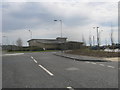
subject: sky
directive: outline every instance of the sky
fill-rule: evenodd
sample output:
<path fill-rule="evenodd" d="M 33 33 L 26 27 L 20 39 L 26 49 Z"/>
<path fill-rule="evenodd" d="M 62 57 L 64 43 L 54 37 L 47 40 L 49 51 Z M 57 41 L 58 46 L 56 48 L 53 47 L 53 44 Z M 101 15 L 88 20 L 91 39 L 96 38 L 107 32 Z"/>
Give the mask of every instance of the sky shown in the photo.
<path fill-rule="evenodd" d="M 62 20 L 62 35 L 63 37 L 67 37 L 69 41 L 77 41 L 81 42 L 82 40 L 82 36 L 83 36 L 88 46 L 89 44 L 89 36 L 93 37 L 94 35 L 95 39 L 95 43 L 96 41 L 96 28 L 92 28 L 95 27 L 99 27 L 100 37 L 100 41 L 101 45 L 108 44 L 110 44 L 110 39 L 111 27 L 113 31 L 113 38 L 115 43 L 119 42 L 118 41 L 118 2 L 110 2 L 103 0 L 103 2 L 98 2 L 94 0 L 95 1 L 88 2 L 88 0 L 85 1 L 87 2 L 79 2 L 79 0 L 64 0 L 60 1 L 52 0 L 51 2 L 46 0 L 47 1 L 42 1 L 42 0 L 38 2 L 37 0 L 33 1 L 21 0 L 21 2 L 17 2 L 16 0 L 4 0 L 1 5 L 0 10 L 2 10 L 0 17 L 3 16 L 0 19 L 2 22 L 2 29 L 0 33 L 2 37 L 2 44 L 16 44 L 16 39 L 21 38 L 24 46 L 28 45 L 27 41 L 31 39 L 31 32 L 32 34 L 32 39 L 54 39 L 61 36 L 61 24 L 59 20 L 61 20 Z M 55 22 L 54 20 L 58 20 L 58 21 Z"/>

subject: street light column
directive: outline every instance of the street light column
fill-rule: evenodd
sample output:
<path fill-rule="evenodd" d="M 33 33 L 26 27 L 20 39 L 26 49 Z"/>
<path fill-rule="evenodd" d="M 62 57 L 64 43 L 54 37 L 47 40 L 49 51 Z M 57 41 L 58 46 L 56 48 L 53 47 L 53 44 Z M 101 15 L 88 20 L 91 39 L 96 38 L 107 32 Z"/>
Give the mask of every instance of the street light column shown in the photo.
<path fill-rule="evenodd" d="M 62 36 L 62 20 L 59 20 L 60 22 L 61 32 L 61 38 Z M 54 20 L 54 21 L 58 21 L 58 20 Z"/>
<path fill-rule="evenodd" d="M 30 32 L 30 39 L 32 39 L 32 31 L 31 30 L 27 30 Z M 30 51 L 32 51 L 32 45 L 30 45 Z"/>
<path fill-rule="evenodd" d="M 6 37 L 6 41 L 5 45 L 8 45 L 8 37 L 7 36 L 3 36 L 5 39 Z"/>
<path fill-rule="evenodd" d="M 98 30 L 99 27 L 97 27 L 97 42 L 99 48 L 99 41 Z"/>
<path fill-rule="evenodd" d="M 30 34 L 30 39 L 32 39 L 32 32 L 33 31 L 29 30 Z"/>
<path fill-rule="evenodd" d="M 59 20 L 61 24 L 61 38 L 62 36 L 62 20 Z"/>

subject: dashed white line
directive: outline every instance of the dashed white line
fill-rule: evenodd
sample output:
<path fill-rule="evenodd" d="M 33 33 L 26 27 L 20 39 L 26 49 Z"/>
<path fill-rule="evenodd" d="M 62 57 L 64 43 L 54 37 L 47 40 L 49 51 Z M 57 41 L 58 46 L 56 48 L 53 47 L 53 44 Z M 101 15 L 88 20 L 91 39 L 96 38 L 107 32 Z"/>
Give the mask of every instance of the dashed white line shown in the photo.
<path fill-rule="evenodd" d="M 3 54 L 3 56 L 10 56 L 19 55 L 23 55 L 25 53 L 13 53 L 11 54 Z"/>
<path fill-rule="evenodd" d="M 33 59 L 36 64 L 38 62 L 34 59 Z"/>
<path fill-rule="evenodd" d="M 33 59 L 32 55 L 31 58 Z"/>
<path fill-rule="evenodd" d="M 37 62 L 31 55 L 31 57 L 36 64 Z"/>
<path fill-rule="evenodd" d="M 93 62 L 92 62 L 92 64 L 97 64 Z"/>
<path fill-rule="evenodd" d="M 71 87 L 67 87 L 67 89 L 71 90 L 75 90 Z"/>
<path fill-rule="evenodd" d="M 40 67 L 49 74 L 49 75 L 54 76 L 53 74 L 41 65 L 38 66 Z"/>
<path fill-rule="evenodd" d="M 115 68 L 115 67 L 107 65 L 109 66 L 106 67 L 114 68 Z"/>
<path fill-rule="evenodd" d="M 98 65 L 105 66 L 104 64 L 100 64 Z"/>
<path fill-rule="evenodd" d="M 89 63 L 91 62 L 87 62 L 85 63 Z"/>

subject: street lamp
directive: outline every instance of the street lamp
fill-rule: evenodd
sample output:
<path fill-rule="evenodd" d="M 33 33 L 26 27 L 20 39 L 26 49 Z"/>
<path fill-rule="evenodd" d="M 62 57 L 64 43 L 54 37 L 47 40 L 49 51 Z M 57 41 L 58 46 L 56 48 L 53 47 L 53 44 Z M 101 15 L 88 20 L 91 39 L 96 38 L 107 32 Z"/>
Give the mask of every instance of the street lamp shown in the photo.
<path fill-rule="evenodd" d="M 91 34 L 91 30 L 89 30 L 89 40 L 90 48 L 92 45 Z"/>
<path fill-rule="evenodd" d="M 95 27 L 92 28 L 95 29 L 96 28 L 97 32 L 97 44 L 99 48 L 99 41 L 98 30 L 99 27 Z"/>
<path fill-rule="evenodd" d="M 99 33 L 99 37 L 98 35 L 99 39 L 99 43 L 100 45 L 101 37 L 100 39 L 101 32 L 104 30 L 100 30 Z"/>
<path fill-rule="evenodd" d="M 8 37 L 7 36 L 3 36 L 5 39 L 6 37 L 6 45 L 8 45 Z"/>
<path fill-rule="evenodd" d="M 32 39 L 32 31 L 31 30 L 27 30 L 30 32 L 30 39 Z"/>
<path fill-rule="evenodd" d="M 61 29 L 61 38 L 62 36 L 62 20 L 53 20 L 56 21 L 60 21 Z"/>
<path fill-rule="evenodd" d="M 93 34 L 93 47 L 95 44 L 95 39 Z"/>
<path fill-rule="evenodd" d="M 32 39 L 32 31 L 30 30 L 28 30 L 30 34 L 30 39 Z M 30 46 L 30 50 L 32 51 L 32 46 Z"/>
<path fill-rule="evenodd" d="M 61 39 L 62 37 L 62 20 L 53 20 L 56 21 L 60 21 L 61 31 Z M 63 48 L 62 40 L 61 43 L 61 53 Z"/>
<path fill-rule="evenodd" d="M 100 45 L 100 35 L 103 30 L 98 30 L 99 27 L 95 27 L 92 28 L 95 29 L 96 28 L 97 32 L 97 44 L 99 48 Z"/>

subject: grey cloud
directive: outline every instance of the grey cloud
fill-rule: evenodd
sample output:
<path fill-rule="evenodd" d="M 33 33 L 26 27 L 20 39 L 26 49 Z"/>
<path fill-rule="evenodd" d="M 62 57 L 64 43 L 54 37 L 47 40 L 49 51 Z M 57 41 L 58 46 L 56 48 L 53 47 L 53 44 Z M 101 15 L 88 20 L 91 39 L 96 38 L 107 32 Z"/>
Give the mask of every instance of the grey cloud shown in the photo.
<path fill-rule="evenodd" d="M 27 2 L 22 5 L 20 10 L 16 11 L 12 11 L 10 5 L 8 4 L 10 3 L 7 3 L 3 4 L 3 16 L 2 20 L 3 26 L 2 25 L 3 29 L 3 32 L 11 31 L 12 30 L 25 29 L 26 27 L 27 26 L 31 28 L 38 27 L 43 28 L 49 26 L 53 24 L 53 20 L 56 19 L 61 19 L 63 20 L 63 24 L 64 24 L 69 27 L 79 26 L 83 26 L 91 23 L 94 23 L 94 21 L 92 21 L 90 17 L 87 16 L 89 15 L 82 16 L 84 15 L 78 15 L 80 16 L 74 15 L 73 17 L 67 18 L 64 17 L 59 15 L 55 15 L 51 12 L 47 10 L 49 8 L 46 8 L 42 5 L 44 4 L 32 2 L 31 3 L 29 2 L 30 3 Z M 104 22 L 106 23 L 98 23 L 101 25 L 106 26 L 110 23 Z M 6 13 L 6 9 L 11 10 L 11 11 L 7 12 Z M 32 22 L 31 20 L 35 20 L 33 19 L 37 20 L 36 22 Z M 13 6 L 17 3 L 11 3 Z M 88 3 L 92 5 L 94 3 Z M 63 15 L 64 13 L 66 11 L 63 11 Z M 19 3 L 18 6 L 19 8 Z"/>
<path fill-rule="evenodd" d="M 36 3 L 26 3 L 22 8 L 20 11 L 13 11 L 13 12 L 11 11 L 10 13 L 6 13 L 3 9 L 3 21 L 2 19 L 3 23 L 2 21 L 3 25 L 3 31 L 14 30 L 18 29 L 22 29 L 26 27 L 25 26 L 35 27 L 35 26 L 43 24 L 43 22 L 45 22 L 48 18 L 52 18 L 51 17 L 49 14 L 49 13 L 46 12 L 47 13 L 44 13 L 45 11 L 44 8 L 43 8 L 39 6 L 39 7 L 38 9 L 38 4 Z M 33 19 L 38 19 L 38 22 L 34 23 L 33 23 L 29 21 Z M 15 4 L 14 2 L 13 5 Z"/>

